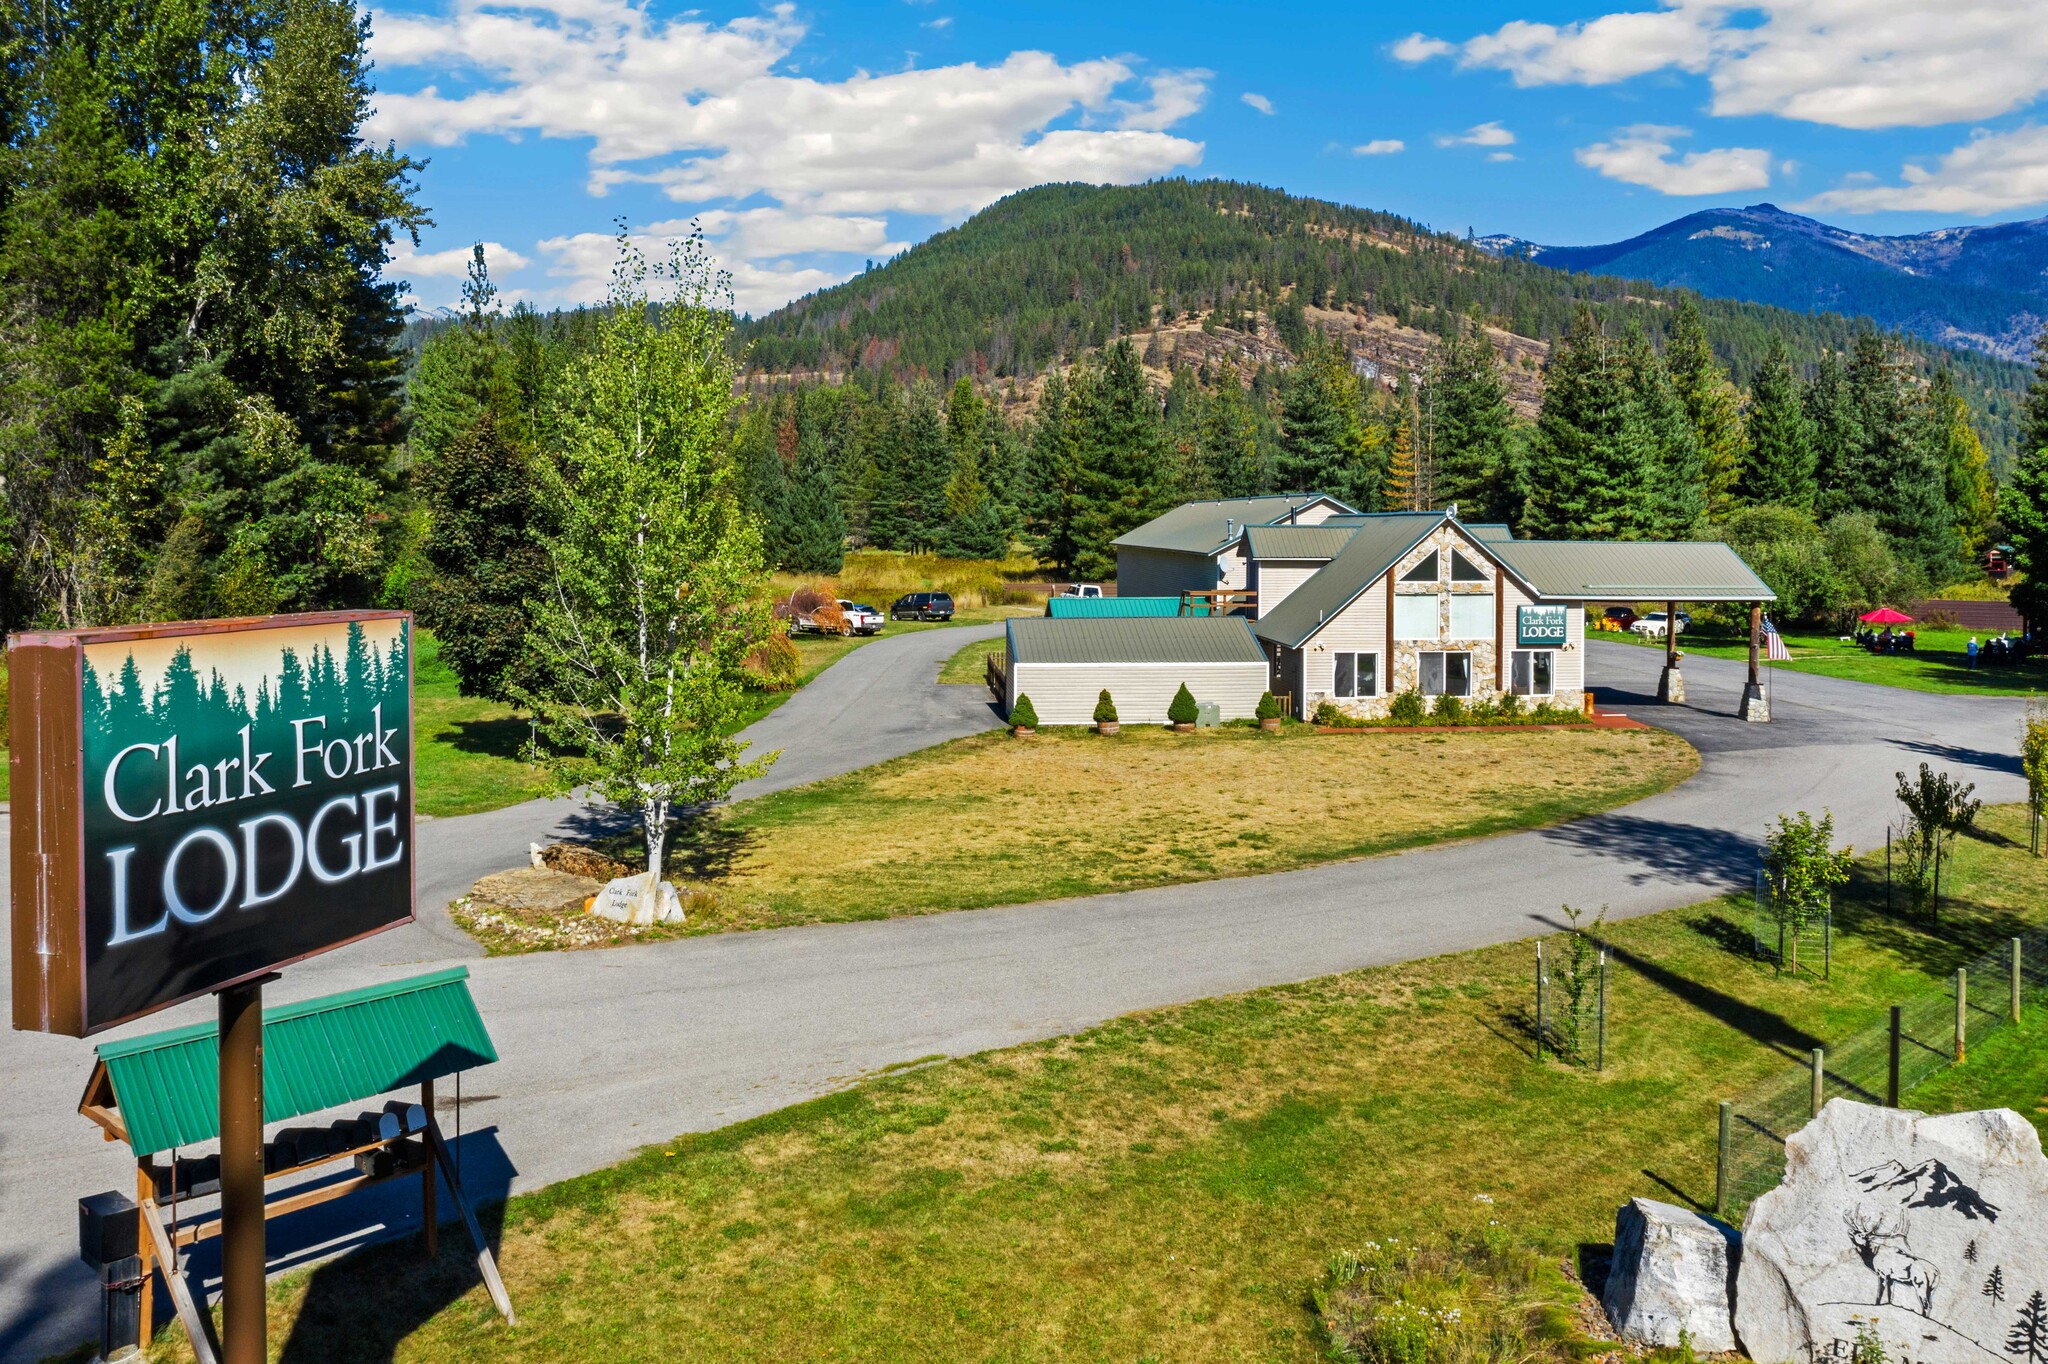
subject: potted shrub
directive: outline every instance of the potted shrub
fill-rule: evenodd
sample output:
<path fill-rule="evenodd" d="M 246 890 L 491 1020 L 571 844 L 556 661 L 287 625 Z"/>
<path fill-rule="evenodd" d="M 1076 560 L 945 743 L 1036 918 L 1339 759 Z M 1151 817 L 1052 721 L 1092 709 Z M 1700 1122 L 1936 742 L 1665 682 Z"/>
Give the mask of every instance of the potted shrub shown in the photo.
<path fill-rule="evenodd" d="M 1173 732 L 1193 732 L 1198 715 L 1197 703 L 1186 684 L 1182 683 L 1168 707 L 1168 716 Z"/>
<path fill-rule="evenodd" d="M 1262 694 L 1255 711 L 1258 727 L 1263 731 L 1278 731 L 1281 726 L 1281 713 L 1279 703 L 1269 690 Z"/>
<path fill-rule="evenodd" d="M 1028 695 L 1020 695 L 1009 717 L 1012 734 L 1019 737 L 1032 735 L 1039 721 Z"/>
<path fill-rule="evenodd" d="M 1097 733 L 1103 735 L 1113 735 L 1119 733 L 1118 715 L 1111 694 L 1106 688 L 1100 692 L 1093 714 Z"/>

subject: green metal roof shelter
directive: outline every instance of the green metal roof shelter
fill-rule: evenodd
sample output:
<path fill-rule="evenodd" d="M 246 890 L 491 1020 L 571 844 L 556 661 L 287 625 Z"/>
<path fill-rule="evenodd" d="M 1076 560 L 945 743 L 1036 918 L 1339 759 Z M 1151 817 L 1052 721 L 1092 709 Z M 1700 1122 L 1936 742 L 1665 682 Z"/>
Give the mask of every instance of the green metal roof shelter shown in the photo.
<path fill-rule="evenodd" d="M 1096 597 L 1055 596 L 1048 598 L 1046 616 L 1053 619 L 1102 619 L 1169 618 L 1181 615 L 1181 603 L 1178 597 L 1168 596 Z"/>

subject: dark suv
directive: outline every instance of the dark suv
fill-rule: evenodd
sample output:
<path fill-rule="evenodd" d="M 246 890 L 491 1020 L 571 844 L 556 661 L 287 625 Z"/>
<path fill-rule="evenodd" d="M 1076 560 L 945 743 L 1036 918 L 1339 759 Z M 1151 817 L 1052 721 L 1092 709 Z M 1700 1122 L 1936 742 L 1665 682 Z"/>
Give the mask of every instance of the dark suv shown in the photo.
<path fill-rule="evenodd" d="M 949 594 L 942 592 L 916 592 L 899 597 L 890 607 L 890 617 L 897 620 L 910 619 L 929 621 L 950 621 L 954 614 L 954 603 Z"/>

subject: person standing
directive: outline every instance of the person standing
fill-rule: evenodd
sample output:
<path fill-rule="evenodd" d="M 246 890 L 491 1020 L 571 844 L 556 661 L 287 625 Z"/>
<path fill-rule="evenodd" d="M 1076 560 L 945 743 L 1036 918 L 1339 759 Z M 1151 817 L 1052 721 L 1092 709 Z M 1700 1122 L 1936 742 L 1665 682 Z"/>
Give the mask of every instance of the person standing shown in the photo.
<path fill-rule="evenodd" d="M 1974 635 L 1969 638 L 1966 647 L 1966 651 L 1969 669 L 1974 671 L 1977 666 L 1979 651 L 1979 644 Z"/>

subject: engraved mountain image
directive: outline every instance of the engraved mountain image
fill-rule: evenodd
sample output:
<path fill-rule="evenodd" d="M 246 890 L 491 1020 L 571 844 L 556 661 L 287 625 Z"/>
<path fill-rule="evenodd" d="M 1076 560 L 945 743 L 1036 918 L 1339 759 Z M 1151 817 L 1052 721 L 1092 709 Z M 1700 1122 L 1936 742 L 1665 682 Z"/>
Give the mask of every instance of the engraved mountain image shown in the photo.
<path fill-rule="evenodd" d="M 1929 1158 L 1909 1168 L 1896 1159 L 1857 1172 L 1852 1178 L 1865 1190 L 1871 1192 L 1898 1192 L 1901 1206 L 1912 1208 L 1949 1209 L 1970 1220 L 1996 1221 L 2000 1210 L 1962 1181 L 1941 1160 Z"/>

